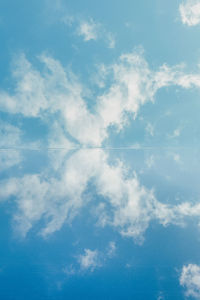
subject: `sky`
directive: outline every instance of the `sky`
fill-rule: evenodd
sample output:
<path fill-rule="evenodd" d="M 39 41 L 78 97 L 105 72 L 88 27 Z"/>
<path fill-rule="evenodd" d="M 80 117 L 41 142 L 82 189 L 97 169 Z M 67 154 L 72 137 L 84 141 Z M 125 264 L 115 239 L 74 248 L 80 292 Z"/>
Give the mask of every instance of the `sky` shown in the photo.
<path fill-rule="evenodd" d="M 199 183 L 200 173 L 200 4 L 200 0 L 122 0 L 75 0 L 37 0 L 33 1 L 17 0 L 0 0 L 0 220 L 0 299 L 11 300 L 62 300 L 66 299 L 155 300 L 200 299 L 200 187 Z"/>

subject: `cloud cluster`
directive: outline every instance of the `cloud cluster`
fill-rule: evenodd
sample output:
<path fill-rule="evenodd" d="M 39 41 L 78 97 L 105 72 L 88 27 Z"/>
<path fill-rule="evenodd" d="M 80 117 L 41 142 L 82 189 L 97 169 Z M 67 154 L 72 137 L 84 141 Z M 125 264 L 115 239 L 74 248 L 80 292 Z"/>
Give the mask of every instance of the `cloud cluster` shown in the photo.
<path fill-rule="evenodd" d="M 184 88 L 200 87 L 200 74 L 184 73 L 184 66 L 169 67 L 164 65 L 157 70 L 151 70 L 141 51 L 137 50 L 131 53 L 122 55 L 115 63 L 104 67 L 105 73 L 105 81 L 109 83 L 97 94 L 96 105 L 94 112 L 86 105 L 84 87 L 74 74 L 69 70 L 65 69 L 59 62 L 52 58 L 44 55 L 39 58 L 44 68 L 39 71 L 22 55 L 17 62 L 12 74 L 17 82 L 13 94 L 5 91 L 0 91 L 0 110 L 10 114 L 20 114 L 25 118 L 39 118 L 47 124 L 49 129 L 48 142 L 48 147 L 61 147 L 70 150 L 85 147 L 89 149 L 76 151 L 70 156 L 65 156 L 65 150 L 51 156 L 53 164 L 46 170 L 40 174 L 27 174 L 20 178 L 11 178 L 1 182 L 0 199 L 7 199 L 14 196 L 17 206 L 17 211 L 14 218 L 22 235 L 26 235 L 33 226 L 42 219 L 44 225 L 40 232 L 44 237 L 58 230 L 67 222 L 71 222 L 76 215 L 87 202 L 84 198 L 84 194 L 90 182 L 94 184 L 98 195 L 102 196 L 104 200 L 96 208 L 98 223 L 102 226 L 110 225 L 116 228 L 122 235 L 131 237 L 140 242 L 143 240 L 143 236 L 151 221 L 155 220 L 165 226 L 169 224 L 182 225 L 185 217 L 192 216 L 200 217 L 200 205 L 192 205 L 185 203 L 175 206 L 166 205 L 158 201 L 155 197 L 153 191 L 147 189 L 142 185 L 134 172 L 128 175 L 126 167 L 118 160 L 114 165 L 109 165 L 106 151 L 90 148 L 102 146 L 107 138 L 110 126 L 114 126 L 118 130 L 125 128 L 130 117 L 135 118 L 141 106 L 150 101 L 154 101 L 154 97 L 157 91 L 166 86 L 177 85 Z M 8 125 L 5 143 L 11 138 L 16 145 L 20 137 L 18 130 Z"/>
<path fill-rule="evenodd" d="M 16 82 L 14 93 L 9 93 L 5 91 L 0 91 L 0 110 L 12 114 L 20 114 L 24 117 L 40 118 L 48 124 L 50 132 L 58 131 L 54 136 L 62 135 L 61 140 L 65 139 L 68 134 L 67 144 L 70 135 L 78 145 L 91 146 L 101 146 L 104 141 L 108 138 L 108 131 L 110 126 L 114 126 L 117 130 L 121 130 L 126 126 L 130 117 L 135 118 L 141 106 L 150 101 L 154 101 L 154 97 L 158 90 L 164 87 L 175 85 L 185 88 L 200 87 L 200 74 L 188 74 L 184 72 L 183 66 L 179 66 L 169 67 L 165 65 L 161 66 L 157 71 L 151 70 L 141 50 L 136 50 L 131 53 L 122 55 L 116 62 L 108 66 L 104 66 L 105 81 L 110 83 L 103 89 L 101 89 L 95 100 L 97 104 L 93 113 L 88 107 L 85 100 L 85 87 L 70 70 L 63 68 L 59 61 L 44 55 L 40 56 L 40 61 L 44 67 L 38 70 L 28 61 L 24 55 L 20 56 L 17 61 L 13 70 L 13 75 Z"/>
<path fill-rule="evenodd" d="M 200 266 L 199 266 L 195 264 L 190 264 L 183 266 L 180 278 L 180 283 L 186 290 L 186 296 L 191 297 L 198 299 L 200 298 Z"/>
<path fill-rule="evenodd" d="M 186 0 L 184 3 L 180 4 L 179 9 L 180 14 L 181 18 L 183 24 L 185 24 L 189 26 L 195 26 L 199 24 L 200 22 L 200 1 L 198 0 Z"/>
<path fill-rule="evenodd" d="M 114 165 L 108 164 L 108 156 L 103 150 L 91 149 L 83 149 L 74 152 L 70 157 L 61 157 L 60 168 L 57 161 L 53 160 L 53 164 L 56 164 L 56 173 L 51 168 L 42 174 L 25 175 L 20 178 L 12 178 L 3 180 L 0 185 L 0 197 L 1 201 L 9 199 L 11 197 L 15 200 L 17 208 L 14 216 L 15 226 L 22 236 L 25 236 L 39 221 L 43 220 L 39 233 L 45 237 L 57 231 L 66 223 L 71 223 L 76 216 L 80 213 L 82 208 L 88 204 L 92 199 L 83 196 L 87 190 L 89 182 L 95 186 L 95 193 L 93 196 L 96 200 L 96 195 L 100 195 L 102 200 L 99 202 L 90 203 L 90 207 L 93 206 L 91 217 L 95 218 L 98 225 L 103 227 L 110 226 L 116 229 L 121 235 L 133 238 L 136 242 L 141 243 L 143 240 L 145 232 L 153 220 L 164 226 L 172 224 L 182 226 L 188 217 L 196 217 L 198 223 L 200 218 L 200 204 L 192 205 L 187 202 L 177 205 L 170 205 L 159 202 L 155 197 L 153 191 L 146 189 L 139 181 L 135 172 L 129 172 L 126 168 L 120 161 L 116 161 Z M 110 253 L 115 250 L 113 245 L 111 245 Z"/>

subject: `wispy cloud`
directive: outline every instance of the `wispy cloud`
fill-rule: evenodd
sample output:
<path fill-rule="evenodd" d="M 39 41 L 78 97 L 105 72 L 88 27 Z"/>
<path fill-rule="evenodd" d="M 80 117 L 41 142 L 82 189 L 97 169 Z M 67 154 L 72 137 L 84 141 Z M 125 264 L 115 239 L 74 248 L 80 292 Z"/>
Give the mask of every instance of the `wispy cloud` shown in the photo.
<path fill-rule="evenodd" d="M 180 4 L 179 9 L 180 14 L 181 18 L 183 24 L 185 24 L 189 26 L 195 26 L 199 24 L 200 22 L 200 1 L 198 0 L 187 0 Z"/>
<path fill-rule="evenodd" d="M 179 226 L 183 225 L 188 217 L 196 218 L 198 223 L 200 219 L 200 204 L 191 204 L 188 202 L 184 202 L 178 205 L 171 205 L 162 203 L 157 200 L 153 191 L 146 188 L 141 184 L 136 174 L 127 177 L 127 170 L 125 165 L 120 161 L 116 162 L 114 166 L 109 164 L 107 154 L 102 150 L 93 149 L 87 150 L 82 149 L 77 151 L 67 159 L 62 157 L 59 168 L 56 161 L 52 159 L 52 165 L 56 164 L 56 168 L 52 175 L 52 166 L 42 174 L 28 174 L 20 178 L 15 177 L 2 181 L 0 185 L 0 197 L 1 201 L 14 197 L 17 209 L 14 216 L 15 224 L 15 229 L 19 231 L 23 237 L 36 225 L 38 221 L 43 220 L 42 225 L 39 229 L 39 233 L 45 237 L 59 230 L 66 223 L 70 224 L 73 220 L 92 199 L 85 199 L 84 194 L 87 188 L 88 183 L 92 181 L 96 188 L 96 194 L 101 196 L 101 202 L 93 208 L 92 216 L 96 216 L 97 224 L 104 227 L 109 226 L 115 228 L 121 235 L 132 238 L 138 243 L 143 243 L 145 232 L 152 221 L 156 221 L 164 226 L 172 224 Z M 106 252 L 109 257 L 114 255 L 116 249 L 114 243 L 110 243 Z"/>
<path fill-rule="evenodd" d="M 182 128 L 179 127 L 175 129 L 172 134 L 168 134 L 168 137 L 172 139 L 178 138 L 181 134 Z"/>
<path fill-rule="evenodd" d="M 200 266 L 195 264 L 189 264 L 184 266 L 183 265 L 182 271 L 180 277 L 180 284 L 185 288 L 187 297 L 193 297 L 197 299 L 199 299 L 200 297 Z"/>
<path fill-rule="evenodd" d="M 155 157 L 153 155 L 149 155 L 145 161 L 145 163 L 149 169 L 150 168 L 155 164 Z"/>
<path fill-rule="evenodd" d="M 59 61 L 44 55 L 39 58 L 45 68 L 37 71 L 24 55 L 20 56 L 13 72 L 16 83 L 15 91 L 11 94 L 5 91 L 0 92 L 0 109 L 11 114 L 20 114 L 24 117 L 39 118 L 48 124 L 48 147 L 64 146 L 68 149 L 86 147 L 101 147 L 108 137 L 109 127 L 114 125 L 117 130 L 121 130 L 127 126 L 128 116 L 136 117 L 141 106 L 149 101 L 153 101 L 158 90 L 166 86 L 177 85 L 184 88 L 200 87 L 200 73 L 186 73 L 183 66 L 170 67 L 163 65 L 155 71 L 151 70 L 141 51 L 137 50 L 127 54 L 124 54 L 112 64 L 105 66 L 106 70 L 104 81 L 108 78 L 110 83 L 97 96 L 97 103 L 94 114 L 88 108 L 85 101 L 84 86 L 70 70 L 64 68 Z M 26 235 L 31 228 L 40 220 L 44 218 L 44 226 L 39 233 L 46 236 L 60 229 L 65 222 L 71 222 L 83 206 L 88 204 L 83 197 L 89 181 L 93 179 L 98 194 L 103 197 L 102 213 L 98 215 L 98 223 L 115 227 L 122 235 L 134 238 L 137 241 L 141 242 L 145 232 L 152 220 L 156 220 L 164 226 L 171 224 L 179 225 L 183 223 L 186 216 L 200 217 L 200 206 L 184 203 L 178 206 L 165 205 L 157 200 L 153 192 L 143 186 L 135 173 L 126 178 L 126 167 L 119 160 L 114 167 L 109 164 L 106 153 L 101 149 L 90 149 L 90 155 L 83 149 L 74 152 L 67 160 L 64 154 L 52 157 L 52 167 L 41 174 L 29 174 L 19 178 L 11 178 L 1 183 L 0 196 L 4 200 L 14 195 L 18 210 L 15 215 L 15 220 L 22 235 Z M 10 126 L 8 132 L 15 132 L 15 137 L 11 139 L 17 144 L 19 134 Z M 107 212 L 107 202 L 112 208 L 112 214 Z M 55 173 L 51 173 L 53 167 Z M 174 159 L 178 160 L 178 156 Z M 149 166 L 153 163 L 149 162 Z"/>
<path fill-rule="evenodd" d="M 115 46 L 115 38 L 113 34 L 105 28 L 105 26 L 99 22 L 94 20 L 93 18 L 86 18 L 86 19 L 79 17 L 67 15 L 62 18 L 62 19 L 65 24 L 70 27 L 75 28 L 75 32 L 78 36 L 82 37 L 85 42 L 94 41 L 98 41 L 102 42 L 109 48 L 114 48 Z"/>
<path fill-rule="evenodd" d="M 10 168 L 19 164 L 22 160 L 22 156 L 20 152 L 19 152 L 17 148 L 20 148 L 22 145 L 22 131 L 18 128 L 6 122 L 0 121 L 0 138 L 1 136 L 0 143 L 0 170 L 2 171 Z"/>
<path fill-rule="evenodd" d="M 110 84 L 102 91 L 97 95 L 95 113 L 92 113 L 88 110 L 85 99 L 85 87 L 70 70 L 63 68 L 59 61 L 44 55 L 39 58 L 45 67 L 39 71 L 33 67 L 24 55 L 20 56 L 13 70 L 13 75 L 17 83 L 13 95 L 3 90 L 0 94 L 0 109 L 11 114 L 20 114 L 26 117 L 35 117 L 48 120 L 48 117 L 59 113 L 60 117 L 56 122 L 56 126 L 49 122 L 49 128 L 61 126 L 64 131 L 69 133 L 78 144 L 84 145 L 101 146 L 103 142 L 108 136 L 108 128 L 114 125 L 117 130 L 121 130 L 127 126 L 128 116 L 132 115 L 135 118 L 141 106 L 149 101 L 153 101 L 157 91 L 166 86 L 176 85 L 188 89 L 194 87 L 200 87 L 200 73 L 184 73 L 184 66 L 178 66 L 170 67 L 163 65 L 156 71 L 151 70 L 141 51 L 136 50 L 131 53 L 122 55 L 115 63 L 104 67 L 104 80 L 109 80 Z M 149 134 L 153 134 L 153 127 L 148 127 Z"/>
<path fill-rule="evenodd" d="M 116 252 L 116 247 L 117 249 L 116 244 L 116 243 L 112 241 L 111 241 L 108 246 L 107 251 L 107 256 L 109 257 L 113 257 L 114 256 Z"/>
<path fill-rule="evenodd" d="M 0 151 L 0 168 L 1 172 L 5 170 L 7 170 L 12 167 L 15 166 L 19 165 L 22 161 L 23 156 L 21 154 L 19 150 L 14 150 L 14 149 L 11 151 Z"/>
<path fill-rule="evenodd" d="M 82 252 L 82 253 L 76 256 L 76 263 L 71 264 L 69 267 L 64 268 L 64 272 L 67 276 L 72 277 L 70 276 L 80 275 L 86 272 L 92 272 L 97 269 L 104 267 L 108 260 L 113 258 L 116 252 L 116 247 L 117 249 L 115 242 L 111 241 L 110 241 L 107 247 L 102 251 L 102 250 L 85 248 Z"/>
<path fill-rule="evenodd" d="M 78 257 L 78 261 L 80 265 L 80 270 L 85 270 L 94 271 L 94 269 L 101 267 L 105 264 L 107 260 L 113 258 L 113 257 L 115 254 L 116 250 L 116 246 L 115 242 L 111 241 L 112 242 L 109 242 L 107 249 L 104 250 L 106 251 L 100 251 L 96 249 L 94 250 L 88 249 L 84 249 L 84 253 L 79 255 Z"/>
<path fill-rule="evenodd" d="M 0 144 L 0 148 L 18 147 L 20 146 L 21 142 L 21 138 L 22 134 L 21 130 L 17 127 L 10 124 L 6 122 L 0 121 L 0 137 L 1 135 Z"/>
<path fill-rule="evenodd" d="M 84 41 L 97 40 L 99 36 L 99 32 L 100 28 L 99 29 L 99 24 L 95 23 L 91 18 L 89 21 L 82 21 L 79 26 L 77 32 L 77 34 L 83 37 Z"/>
<path fill-rule="evenodd" d="M 80 265 L 81 269 L 88 270 L 88 269 L 92 271 L 96 268 L 100 266 L 99 258 L 99 254 L 97 250 L 84 249 L 84 254 L 79 255 L 79 258 L 78 258 Z"/>
<path fill-rule="evenodd" d="M 148 123 L 146 127 L 146 131 L 149 135 L 154 136 L 154 126 L 150 123 Z"/>

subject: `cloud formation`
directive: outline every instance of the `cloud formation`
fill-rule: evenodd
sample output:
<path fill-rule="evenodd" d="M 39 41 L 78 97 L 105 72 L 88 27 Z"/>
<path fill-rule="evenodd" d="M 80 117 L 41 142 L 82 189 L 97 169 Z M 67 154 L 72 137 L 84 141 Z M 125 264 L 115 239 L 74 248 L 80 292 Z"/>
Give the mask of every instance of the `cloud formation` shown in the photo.
<path fill-rule="evenodd" d="M 135 118 L 141 106 L 150 101 L 154 101 L 155 94 L 162 88 L 167 86 L 176 85 L 186 89 L 194 87 L 200 87 L 200 74 L 184 73 L 184 66 L 180 66 L 169 67 L 165 65 L 161 66 L 157 71 L 151 70 L 140 49 L 130 53 L 121 55 L 119 59 L 114 63 L 108 66 L 104 66 L 104 81 L 111 82 L 105 88 L 101 89 L 95 100 L 97 104 L 93 113 L 87 106 L 85 99 L 85 87 L 81 82 L 69 69 L 65 69 L 58 61 L 50 57 L 43 55 L 39 58 L 43 66 L 40 70 L 37 70 L 27 59 L 23 54 L 18 59 L 13 70 L 13 74 L 16 84 L 13 94 L 5 91 L 0 91 L 0 110 L 12 114 L 19 114 L 26 118 L 30 117 L 35 118 L 39 118 L 48 124 L 50 132 L 56 130 L 62 135 L 62 139 L 71 136 L 77 145 L 94 146 L 101 146 L 108 137 L 108 130 L 112 125 L 118 131 L 126 127 L 130 117 Z"/>
<path fill-rule="evenodd" d="M 0 198 L 5 200 L 14 197 L 17 205 L 17 211 L 14 217 L 18 229 L 24 237 L 42 218 L 44 225 L 40 232 L 44 237 L 58 230 L 67 222 L 71 222 L 76 215 L 87 202 L 84 198 L 84 194 L 91 180 L 95 186 L 97 194 L 102 196 L 104 200 L 96 207 L 97 221 L 100 226 L 111 226 L 117 229 L 121 235 L 131 237 L 140 243 L 151 221 L 155 220 L 164 226 L 170 224 L 183 225 L 185 217 L 192 216 L 200 217 L 200 204 L 192 205 L 188 203 L 173 206 L 164 204 L 158 201 L 153 192 L 142 185 L 134 171 L 130 175 L 125 165 L 118 161 L 113 165 L 109 165 L 107 153 L 101 149 L 90 149 L 94 147 L 102 147 L 107 140 L 110 126 L 114 126 L 118 131 L 126 127 L 130 118 L 135 119 L 140 107 L 149 101 L 153 101 L 158 90 L 166 86 L 176 85 L 186 89 L 194 87 L 200 88 L 200 74 L 184 73 L 184 66 L 169 67 L 164 65 L 156 70 L 151 70 L 140 49 L 123 55 L 114 63 L 104 67 L 105 80 L 109 79 L 109 84 L 102 88 L 97 96 L 95 110 L 91 111 L 86 104 L 84 88 L 79 79 L 69 70 L 64 68 L 59 61 L 44 55 L 39 58 L 44 68 L 38 70 L 28 61 L 24 55 L 20 56 L 13 71 L 16 84 L 14 92 L 10 93 L 5 91 L 0 91 L 0 110 L 10 114 L 19 114 L 26 118 L 39 118 L 48 125 L 48 147 L 65 147 L 67 153 L 71 150 L 76 150 L 68 158 L 64 150 L 57 154 L 51 154 L 52 163 L 49 168 L 40 174 L 28 174 L 21 177 L 6 179 L 1 182 Z M 16 145 L 19 138 L 19 131 L 10 125 L 7 129 L 7 138 L 11 137 Z M 15 139 L 11 136 L 15 133 Z"/>
<path fill-rule="evenodd" d="M 98 251 L 96 250 L 85 249 L 83 254 L 79 256 L 79 261 L 81 269 L 85 269 L 83 270 L 90 269 L 92 271 L 99 266 L 100 266 L 100 264 L 98 256 Z"/>
<path fill-rule="evenodd" d="M 92 272 L 97 269 L 101 267 L 105 266 L 108 260 L 113 258 L 116 252 L 116 247 L 117 249 L 115 242 L 111 241 L 110 241 L 107 247 L 102 251 L 103 250 L 93 249 L 94 250 L 90 249 L 87 248 L 83 249 L 82 253 L 76 256 L 76 262 L 63 269 L 64 273 L 68 276 L 71 276 L 83 274 L 83 272 Z"/>
<path fill-rule="evenodd" d="M 99 29 L 99 25 L 95 23 L 91 18 L 89 21 L 83 21 L 81 22 L 77 32 L 78 34 L 79 35 L 83 37 L 84 41 L 97 40 L 98 38 L 99 32 L 98 34 Z"/>
<path fill-rule="evenodd" d="M 195 26 L 199 24 L 200 22 L 200 1 L 198 0 L 187 0 L 179 5 L 179 10 L 181 18 L 183 24 L 185 24 L 189 26 Z"/>
<path fill-rule="evenodd" d="M 82 208 L 86 206 L 90 203 L 90 207 L 93 207 L 91 217 L 95 218 L 97 224 L 102 227 L 109 226 L 116 229 L 121 235 L 132 238 L 138 243 L 142 243 L 144 239 L 144 235 L 151 222 L 154 221 L 165 226 L 172 224 L 179 226 L 183 225 L 188 217 L 194 217 L 199 223 L 200 215 L 200 204 L 191 204 L 187 202 L 177 205 L 171 205 L 162 203 L 157 200 L 153 191 L 146 188 L 141 184 L 135 172 L 128 172 L 127 167 L 117 160 L 113 166 L 108 163 L 108 156 L 103 150 L 91 149 L 76 150 L 70 157 L 61 156 L 60 167 L 58 163 L 59 159 L 51 161 L 56 166 L 54 172 L 51 166 L 40 174 L 30 174 L 3 180 L 0 185 L 0 197 L 1 201 L 5 201 L 12 197 L 16 204 L 16 211 L 14 216 L 15 228 L 23 237 L 42 220 L 43 225 L 39 227 L 39 234 L 45 237 L 57 231 L 65 224 L 70 224 L 77 215 L 81 212 Z M 95 186 L 94 200 L 97 195 L 101 196 L 101 201 L 97 203 L 93 202 L 93 198 L 88 198 L 83 195 L 87 190 L 89 182 Z M 115 252 L 115 246 L 113 243 L 108 250 L 108 256 Z"/>
<path fill-rule="evenodd" d="M 78 36 L 82 37 L 85 42 L 94 41 L 99 41 L 104 42 L 107 47 L 111 49 L 115 47 L 115 40 L 114 35 L 110 32 L 99 22 L 98 22 L 91 18 L 84 19 L 80 17 L 78 18 L 74 16 L 65 15 L 62 19 L 64 23 L 68 26 L 73 27 L 71 26 L 75 27 L 75 32 Z"/>
<path fill-rule="evenodd" d="M 115 242 L 111 241 L 108 245 L 107 249 L 103 252 L 96 249 L 95 250 L 85 249 L 84 248 L 84 253 L 79 255 L 78 257 L 78 261 L 80 265 L 81 270 L 87 270 L 94 271 L 94 269 L 101 267 L 105 262 L 107 259 L 111 259 L 115 254 L 116 250 L 116 246 Z"/>
<path fill-rule="evenodd" d="M 0 138 L 1 136 L 0 143 L 0 170 L 2 171 L 10 168 L 20 163 L 22 159 L 20 152 L 16 149 L 21 147 L 22 143 L 22 133 L 20 129 L 6 122 L 0 121 Z"/>
<path fill-rule="evenodd" d="M 183 266 L 180 278 L 180 284 L 185 288 L 187 297 L 193 297 L 197 299 L 199 299 L 200 297 L 200 266 L 199 266 L 195 264 L 189 264 L 184 266 Z"/>

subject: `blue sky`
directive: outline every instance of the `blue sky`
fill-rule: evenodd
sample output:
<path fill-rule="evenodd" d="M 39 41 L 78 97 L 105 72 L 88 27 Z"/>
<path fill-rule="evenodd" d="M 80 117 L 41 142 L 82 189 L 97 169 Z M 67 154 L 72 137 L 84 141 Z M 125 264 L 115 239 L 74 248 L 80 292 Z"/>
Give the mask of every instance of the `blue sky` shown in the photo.
<path fill-rule="evenodd" d="M 200 22 L 200 0 L 139 1 L 127 0 L 92 1 L 40 0 L 28 2 L 24 0 L 10 1 L 1 0 L 0 5 L 0 192 L 1 217 L 0 236 L 0 299 L 42 299 L 146 299 L 151 300 L 200 299 L 200 260 L 199 256 L 200 238 L 199 168 L 200 132 L 200 42 L 199 38 Z"/>

